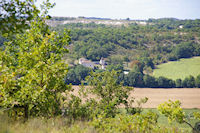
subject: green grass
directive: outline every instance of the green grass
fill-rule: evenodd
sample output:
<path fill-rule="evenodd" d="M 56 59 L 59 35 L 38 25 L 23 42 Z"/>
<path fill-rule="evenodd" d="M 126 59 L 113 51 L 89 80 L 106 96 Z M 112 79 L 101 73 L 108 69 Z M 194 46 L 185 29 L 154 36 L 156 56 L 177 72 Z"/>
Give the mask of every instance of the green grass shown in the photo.
<path fill-rule="evenodd" d="M 200 74 L 200 57 L 192 57 L 194 58 L 181 59 L 178 61 L 171 61 L 167 63 L 166 63 L 156 66 L 156 70 L 155 68 L 152 75 L 156 77 L 163 76 L 167 78 L 174 79 L 172 80 L 179 79 L 177 78 L 183 79 L 188 76 L 191 75 L 195 77 Z"/>
<path fill-rule="evenodd" d="M 156 113 L 159 114 L 158 123 L 159 124 L 162 126 L 171 127 L 173 126 L 176 127 L 183 129 L 189 132 L 193 131 L 192 130 L 189 126 L 190 125 L 188 125 L 184 123 L 185 124 L 180 124 L 176 122 L 172 122 L 170 125 L 168 122 L 167 116 L 166 118 L 164 115 L 160 114 L 158 110 L 156 109 L 144 109 L 143 111 L 144 113 L 148 111 L 151 111 Z M 183 109 L 184 113 L 185 111 L 186 116 L 191 116 L 193 112 L 200 112 L 200 109 Z M 194 126 L 196 122 L 200 122 L 198 120 L 190 119 L 188 122 L 192 124 L 192 126 Z"/>

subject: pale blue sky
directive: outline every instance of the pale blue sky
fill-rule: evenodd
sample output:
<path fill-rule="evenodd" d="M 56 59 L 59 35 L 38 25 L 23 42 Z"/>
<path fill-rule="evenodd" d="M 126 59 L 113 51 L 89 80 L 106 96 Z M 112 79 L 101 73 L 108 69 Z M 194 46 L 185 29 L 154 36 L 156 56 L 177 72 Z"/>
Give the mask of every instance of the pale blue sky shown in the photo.
<path fill-rule="evenodd" d="M 104 18 L 121 19 L 129 18 L 134 19 L 138 19 L 159 18 L 170 17 L 182 19 L 195 19 L 200 18 L 200 0 L 51 0 L 51 1 L 56 3 L 56 6 L 52 9 L 50 11 L 50 15 L 55 16 L 61 16 L 76 17 L 80 16 L 91 17 L 100 17 Z M 36 1 L 40 2 L 43 0 L 38 0 Z"/>

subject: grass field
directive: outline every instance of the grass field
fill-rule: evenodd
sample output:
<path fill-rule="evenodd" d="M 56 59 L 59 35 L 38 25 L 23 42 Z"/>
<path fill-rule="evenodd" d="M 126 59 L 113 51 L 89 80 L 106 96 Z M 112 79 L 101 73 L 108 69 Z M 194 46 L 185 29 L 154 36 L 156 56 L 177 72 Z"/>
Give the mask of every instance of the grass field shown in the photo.
<path fill-rule="evenodd" d="M 162 76 L 172 79 L 179 79 L 177 78 L 183 79 L 188 76 L 191 75 L 195 77 L 200 74 L 200 57 L 194 57 L 192 58 L 185 59 L 181 59 L 178 61 L 171 61 L 167 63 L 166 63 L 156 66 L 156 69 L 154 69 L 153 74 L 153 76 L 157 77 Z"/>
<path fill-rule="evenodd" d="M 185 130 L 189 132 L 193 131 L 192 130 L 190 126 L 184 123 L 182 124 L 176 123 L 178 122 L 172 122 L 170 125 L 168 122 L 167 116 L 166 118 L 164 115 L 160 114 L 158 110 L 156 109 L 144 109 L 143 111 L 144 113 L 148 111 L 151 111 L 156 113 L 159 114 L 158 123 L 159 125 L 163 126 L 172 127 L 170 126 L 178 127 Z M 200 112 L 200 109 L 183 109 L 183 110 L 188 117 L 192 115 L 193 112 Z M 198 123 L 198 120 L 191 119 L 190 118 L 188 122 L 192 124 L 194 126 L 197 121 Z"/>

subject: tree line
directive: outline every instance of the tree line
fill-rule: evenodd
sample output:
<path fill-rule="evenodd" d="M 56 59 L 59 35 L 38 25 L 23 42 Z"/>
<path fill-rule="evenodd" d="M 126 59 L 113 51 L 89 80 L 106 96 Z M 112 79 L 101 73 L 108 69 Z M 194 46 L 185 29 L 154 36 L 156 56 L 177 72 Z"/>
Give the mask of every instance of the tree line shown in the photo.
<path fill-rule="evenodd" d="M 133 70 L 131 70 L 128 74 L 124 74 L 123 71 L 123 66 L 121 65 L 109 65 L 106 70 L 96 69 L 93 70 L 89 68 L 85 67 L 81 65 L 78 65 L 70 68 L 68 73 L 65 78 L 65 83 L 68 84 L 77 85 L 81 85 L 81 83 L 83 83 L 87 85 L 87 83 L 85 80 L 86 77 L 90 75 L 91 72 L 100 73 L 104 72 L 105 71 L 111 71 L 113 70 L 118 71 L 119 74 L 117 83 L 121 83 L 122 82 L 124 86 L 142 87 L 149 88 L 196 88 L 200 88 L 200 75 L 199 75 L 196 77 L 191 76 L 191 75 L 183 79 L 178 79 L 174 80 L 163 77 L 162 76 L 157 78 L 147 74 L 144 74 L 142 70 L 137 66 L 135 66 Z"/>

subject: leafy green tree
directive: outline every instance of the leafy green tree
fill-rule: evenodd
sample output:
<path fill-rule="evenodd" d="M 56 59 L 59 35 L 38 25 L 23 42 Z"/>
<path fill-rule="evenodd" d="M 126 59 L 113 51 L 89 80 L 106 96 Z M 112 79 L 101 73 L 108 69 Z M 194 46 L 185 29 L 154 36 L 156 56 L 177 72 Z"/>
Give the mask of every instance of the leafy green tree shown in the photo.
<path fill-rule="evenodd" d="M 87 77 L 87 80 L 89 84 L 91 87 L 88 91 L 92 94 L 97 96 L 98 101 L 97 102 L 96 107 L 97 108 L 93 109 L 96 115 L 102 114 L 104 117 L 113 117 L 118 113 L 119 105 L 124 105 L 127 110 L 130 109 L 133 101 L 133 97 L 129 97 L 130 91 L 134 89 L 131 87 L 123 87 L 121 82 L 121 84 L 119 84 L 117 83 L 117 79 L 118 75 L 116 71 L 112 70 L 114 71 L 109 72 L 107 71 L 100 73 L 92 73 L 91 76 Z"/>
<path fill-rule="evenodd" d="M 0 28 L 2 33 L 18 33 L 25 29 L 30 28 L 28 23 L 30 23 L 33 19 L 35 15 L 39 15 L 40 10 L 37 9 L 34 2 L 36 1 L 34 0 L 1 0 L 0 5 Z"/>
<path fill-rule="evenodd" d="M 30 116 L 51 116 L 55 115 L 60 114 L 61 109 L 60 108 L 61 93 L 65 91 L 67 87 L 64 81 L 64 78 L 67 72 L 67 65 L 61 60 L 63 56 L 67 51 L 66 46 L 70 40 L 70 38 L 67 31 L 61 37 L 55 32 L 50 31 L 48 27 L 45 23 L 45 17 L 35 17 L 33 21 L 30 24 L 30 29 L 26 31 L 22 34 L 16 34 L 16 38 L 4 43 L 6 49 L 1 49 L 0 54 L 0 70 L 1 74 L 0 79 L 0 106 L 4 108 L 9 111 L 11 116 L 16 115 L 18 116 L 23 115 L 26 119 Z M 47 3 L 45 9 L 49 9 L 50 3 Z"/>
<path fill-rule="evenodd" d="M 195 83 L 196 87 L 200 88 L 200 75 L 198 75 L 195 80 Z"/>
<path fill-rule="evenodd" d="M 126 78 L 126 82 L 128 85 L 129 86 L 140 87 L 144 87 L 143 74 L 139 72 L 129 72 L 129 73 Z"/>
<path fill-rule="evenodd" d="M 106 70 L 111 71 L 113 70 L 123 72 L 123 65 L 119 64 L 115 65 L 111 64 L 112 65 L 108 65 L 106 68 Z"/>
<path fill-rule="evenodd" d="M 185 78 L 182 83 L 183 87 L 190 88 L 196 87 L 195 86 L 195 78 L 194 77 L 190 75 L 190 76 Z"/>
<path fill-rule="evenodd" d="M 175 87 L 175 84 L 173 80 L 167 78 L 160 76 L 162 77 L 157 78 L 158 86 L 158 87 L 163 88 L 170 88 Z"/>
<path fill-rule="evenodd" d="M 157 87 L 157 83 L 155 78 L 149 75 L 144 75 L 143 79 L 144 79 L 145 88 L 146 87 L 148 87 L 152 88 Z"/>
<path fill-rule="evenodd" d="M 193 56 L 194 48 L 191 43 L 182 43 L 184 44 L 179 44 L 175 49 L 174 51 L 175 55 L 178 59 L 183 58 L 188 58 L 192 56 Z"/>
<path fill-rule="evenodd" d="M 178 101 L 173 101 L 169 100 L 168 102 L 165 102 L 159 105 L 157 109 L 158 109 L 159 112 L 167 117 L 170 124 L 174 121 L 175 121 L 181 124 L 184 123 L 188 125 L 192 128 L 194 133 L 198 133 L 200 130 L 199 131 L 199 126 L 195 125 L 195 127 L 193 126 L 192 125 L 189 121 L 188 117 L 187 116 L 181 107 L 181 102 L 177 100 Z M 193 112 L 193 119 L 197 119 L 200 120 L 200 113 L 198 112 Z"/>
<path fill-rule="evenodd" d="M 78 85 L 82 83 L 80 82 L 85 79 L 85 77 L 89 75 L 89 74 L 92 70 L 89 68 L 83 66 L 83 65 L 79 65 L 75 67 L 70 69 L 68 73 L 67 74 L 66 79 L 65 77 L 65 81 L 67 84 L 71 84 L 70 83 L 74 85 Z"/>
<path fill-rule="evenodd" d="M 176 84 L 176 88 L 181 88 L 182 86 L 182 80 L 180 79 L 176 79 L 175 84 Z"/>

